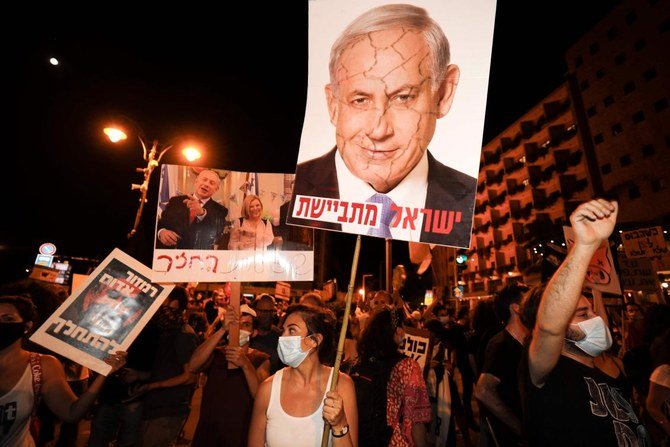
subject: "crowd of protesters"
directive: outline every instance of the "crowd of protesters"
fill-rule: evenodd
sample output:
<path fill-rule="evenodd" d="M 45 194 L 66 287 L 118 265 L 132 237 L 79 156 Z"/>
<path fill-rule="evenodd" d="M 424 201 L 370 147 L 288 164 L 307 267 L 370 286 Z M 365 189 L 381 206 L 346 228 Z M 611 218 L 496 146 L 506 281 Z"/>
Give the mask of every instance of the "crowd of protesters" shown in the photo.
<path fill-rule="evenodd" d="M 116 352 L 106 360 L 113 368 L 106 378 L 27 341 L 27 336 L 53 312 L 63 299 L 33 280 L 0 287 L 0 446 L 77 446 L 77 420 L 90 417 L 89 447 L 162 446 L 189 444 L 195 446 L 318 446 L 325 426 L 332 446 L 550 446 L 554 445 L 625 446 L 667 446 L 670 434 L 670 305 L 628 302 L 622 307 L 605 307 L 600 293 L 583 289 L 583 282 L 593 251 L 612 233 L 618 209 L 616 203 L 597 199 L 579 206 L 570 218 L 576 243 L 549 282 L 533 287 L 513 282 L 478 302 L 451 300 L 437 296 L 429 306 L 409 306 L 397 292 L 375 291 L 352 307 L 336 391 L 330 391 L 337 339 L 344 313 L 343 300 L 322 300 L 318 293 L 309 293 L 290 303 L 267 294 L 243 299 L 238 310 L 230 306 L 230 289 L 222 286 L 206 295 L 189 284 L 176 286 L 127 352 Z M 407 331 L 429 339 L 425 366 L 401 352 Z M 193 439 L 184 441 L 184 426 L 191 412 L 196 388 L 201 387 L 200 411 Z M 41 388 L 35 388 L 35 364 L 41 371 Z"/>

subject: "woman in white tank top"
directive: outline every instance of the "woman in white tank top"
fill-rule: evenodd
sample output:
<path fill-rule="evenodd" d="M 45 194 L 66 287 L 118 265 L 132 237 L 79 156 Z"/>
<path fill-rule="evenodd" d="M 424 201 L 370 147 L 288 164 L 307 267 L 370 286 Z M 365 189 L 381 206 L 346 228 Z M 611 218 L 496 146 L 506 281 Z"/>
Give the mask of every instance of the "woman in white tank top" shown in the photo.
<path fill-rule="evenodd" d="M 39 394 L 51 411 L 64 421 L 73 422 L 81 418 L 95 400 L 97 394 L 105 380 L 105 376 L 98 375 L 88 390 L 77 399 L 67 383 L 63 367 L 55 357 L 47 355 L 40 355 L 31 368 L 31 353 L 22 348 L 21 339 L 30 332 L 37 317 L 33 303 L 24 297 L 10 296 L 0 296 L 0 416 L 0 447 L 34 447 L 35 443 L 30 433 L 29 427 L 35 401 L 32 367 L 36 377 L 41 377 L 41 390 Z M 110 374 L 115 372 L 125 364 L 126 352 L 118 352 L 104 360 L 113 367 Z"/>
<path fill-rule="evenodd" d="M 332 368 L 325 365 L 334 353 L 334 315 L 329 311 L 303 305 L 293 305 L 287 311 L 278 347 L 279 358 L 288 366 L 263 382 L 259 387 L 255 400 L 249 434 L 249 447 L 320 447 L 324 421 L 331 427 L 329 445 L 335 447 L 356 447 L 358 428 L 356 400 L 353 382 L 346 374 L 339 374 L 337 391 L 330 392 Z"/>

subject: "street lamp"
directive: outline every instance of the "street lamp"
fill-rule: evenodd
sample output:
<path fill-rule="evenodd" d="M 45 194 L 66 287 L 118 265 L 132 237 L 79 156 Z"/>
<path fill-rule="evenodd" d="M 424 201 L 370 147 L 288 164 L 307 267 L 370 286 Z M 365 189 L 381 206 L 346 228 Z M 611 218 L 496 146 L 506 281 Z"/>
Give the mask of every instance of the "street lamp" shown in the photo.
<path fill-rule="evenodd" d="M 131 190 L 140 190 L 141 194 L 139 201 L 139 205 L 132 230 L 126 235 L 130 239 L 135 234 L 139 225 L 144 206 L 147 201 L 146 197 L 152 172 L 159 164 L 164 154 L 169 150 L 173 148 L 173 145 L 159 146 L 158 140 L 153 140 L 150 150 L 147 150 L 148 145 L 139 132 L 137 137 L 141 144 L 143 151 L 143 157 L 147 164 L 146 168 L 136 168 L 137 172 L 143 173 L 144 179 L 141 184 L 131 184 Z M 104 133 L 112 143 L 117 143 L 127 139 L 127 135 L 122 128 L 113 126 L 103 128 Z M 190 146 L 182 149 L 183 156 L 190 162 L 199 159 L 202 153 L 195 147 Z"/>

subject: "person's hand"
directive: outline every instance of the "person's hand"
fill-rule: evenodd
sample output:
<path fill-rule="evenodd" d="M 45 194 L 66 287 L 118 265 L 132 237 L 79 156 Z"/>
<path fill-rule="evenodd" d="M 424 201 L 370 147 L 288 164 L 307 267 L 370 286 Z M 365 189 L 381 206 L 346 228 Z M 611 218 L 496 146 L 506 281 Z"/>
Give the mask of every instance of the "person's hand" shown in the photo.
<path fill-rule="evenodd" d="M 168 246 L 175 246 L 181 238 L 177 233 L 171 230 L 165 229 L 161 229 L 158 234 L 158 238 L 163 245 Z"/>
<path fill-rule="evenodd" d="M 343 400 L 337 391 L 328 391 L 324 400 L 323 413 L 323 419 L 332 427 L 337 426 L 338 428 L 347 424 L 344 408 Z"/>
<path fill-rule="evenodd" d="M 233 347 L 229 346 L 224 349 L 226 360 L 241 368 L 245 366 L 250 361 L 244 352 L 243 347 Z"/>
<path fill-rule="evenodd" d="M 184 199 L 183 203 L 185 203 L 190 212 L 191 210 L 195 211 L 195 216 L 202 216 L 205 212 L 203 208 L 199 199 L 193 195 L 189 195 L 187 199 Z"/>
<path fill-rule="evenodd" d="M 584 203 L 577 207 L 570 217 L 572 228 L 575 234 L 575 244 L 597 247 L 610 236 L 614 228 L 618 211 L 618 204 L 614 201 L 609 201 L 602 199 L 595 199 Z"/>
<path fill-rule="evenodd" d="M 115 353 L 108 356 L 103 361 L 112 367 L 108 374 L 110 375 L 116 372 L 122 368 L 125 364 L 127 359 L 127 352 L 123 351 L 116 351 Z"/>

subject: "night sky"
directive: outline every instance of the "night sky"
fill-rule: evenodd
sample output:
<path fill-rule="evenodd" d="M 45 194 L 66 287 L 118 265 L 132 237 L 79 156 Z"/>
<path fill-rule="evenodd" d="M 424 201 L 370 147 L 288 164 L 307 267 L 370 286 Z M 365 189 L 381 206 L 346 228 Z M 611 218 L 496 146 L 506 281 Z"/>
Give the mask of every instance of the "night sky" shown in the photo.
<path fill-rule="evenodd" d="M 5 154 L 9 155 L 1 181 L 8 198 L 0 229 L 0 273 L 2 281 L 25 276 L 25 268 L 33 262 L 41 242 L 52 241 L 63 255 L 103 259 L 115 246 L 144 255 L 141 249 L 151 243 L 142 229 L 133 248 L 124 237 L 132 225 L 139 195 L 129 184 L 142 182 L 134 168 L 144 166 L 139 146 L 134 139 L 119 147 L 106 141 L 100 130 L 106 122 L 125 115 L 141 126 L 147 138 L 167 143 L 179 136 L 195 136 L 207 149 L 200 165 L 233 170 L 265 172 L 294 172 L 306 98 L 307 68 L 307 2 L 291 1 L 269 6 L 217 4 L 216 11 L 182 5 L 179 10 L 147 13 L 132 9 L 113 12 L 114 17 L 91 13 L 83 20 L 65 11 L 35 11 L 7 19 L 16 20 L 20 32 L 3 37 L 5 92 Z M 497 8 L 484 143 L 499 133 L 565 80 L 566 67 L 562 54 L 587 30 L 617 4 L 613 1 L 515 2 L 500 0 Z M 377 273 L 383 254 L 383 241 L 365 237 L 359 272 Z M 155 171 L 143 225 L 152 232 L 159 173 Z M 340 236 L 335 244 L 351 256 L 354 237 Z M 395 262 L 406 262 L 406 244 L 394 243 Z M 178 150 L 167 154 L 163 162 L 179 164 Z M 344 265 L 332 275 L 348 277 L 350 265 Z M 55 68 L 47 62 L 51 56 L 62 62 Z"/>

